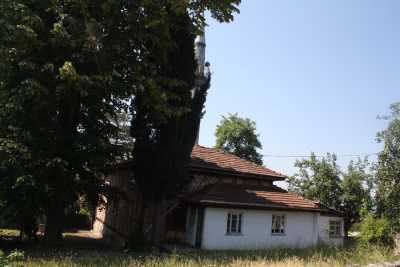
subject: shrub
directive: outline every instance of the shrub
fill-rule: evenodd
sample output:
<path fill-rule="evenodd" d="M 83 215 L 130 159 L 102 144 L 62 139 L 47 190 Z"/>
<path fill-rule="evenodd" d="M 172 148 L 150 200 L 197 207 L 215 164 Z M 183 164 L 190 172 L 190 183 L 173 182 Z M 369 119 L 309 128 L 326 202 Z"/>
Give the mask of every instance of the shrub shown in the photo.
<path fill-rule="evenodd" d="M 0 267 L 3 267 L 8 265 L 8 262 L 6 257 L 2 251 L 0 249 Z"/>
<path fill-rule="evenodd" d="M 360 226 L 360 239 L 361 243 L 367 245 L 367 244 L 388 245 L 393 246 L 393 238 L 390 223 L 386 218 L 376 218 L 372 215 L 367 215 L 363 220 Z"/>
<path fill-rule="evenodd" d="M 11 267 L 11 266 L 15 267 L 20 266 L 24 266 L 17 263 L 21 261 L 24 259 L 24 255 L 23 252 L 18 251 L 14 251 L 7 256 L 0 250 L 0 267 Z"/>

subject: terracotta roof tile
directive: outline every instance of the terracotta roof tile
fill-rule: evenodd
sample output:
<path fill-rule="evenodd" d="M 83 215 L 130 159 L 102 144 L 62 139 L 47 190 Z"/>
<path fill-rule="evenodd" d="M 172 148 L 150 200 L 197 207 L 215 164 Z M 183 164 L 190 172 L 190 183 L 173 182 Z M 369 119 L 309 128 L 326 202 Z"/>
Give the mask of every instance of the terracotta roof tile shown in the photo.
<path fill-rule="evenodd" d="M 282 180 L 286 178 L 286 176 L 265 167 L 258 165 L 247 160 L 242 159 L 232 154 L 213 148 L 208 148 L 197 145 L 193 148 L 192 154 L 192 158 L 190 163 L 190 167 L 193 168 L 206 169 L 215 171 L 226 172 L 235 174 L 250 175 L 260 176 L 264 178 L 275 180 Z"/>
<path fill-rule="evenodd" d="M 262 166 L 258 165 L 247 160 L 242 159 L 232 154 L 213 148 L 208 148 L 197 145 L 192 150 L 191 158 L 189 164 L 189 170 L 199 173 L 204 173 L 211 172 L 217 174 L 222 174 L 226 176 L 239 176 L 243 178 L 252 178 L 270 180 L 284 180 L 287 176 Z M 114 167 L 123 168 L 128 168 L 133 164 L 133 160 L 120 162 Z"/>
<path fill-rule="evenodd" d="M 187 200 L 185 201 L 207 205 L 214 205 L 246 207 L 265 208 L 289 209 L 302 210 L 311 210 L 322 211 L 326 209 L 316 202 L 309 200 L 295 194 L 290 193 L 276 186 L 254 186 L 223 183 L 218 183 L 209 186 L 198 192 L 192 194 L 184 199 Z"/>

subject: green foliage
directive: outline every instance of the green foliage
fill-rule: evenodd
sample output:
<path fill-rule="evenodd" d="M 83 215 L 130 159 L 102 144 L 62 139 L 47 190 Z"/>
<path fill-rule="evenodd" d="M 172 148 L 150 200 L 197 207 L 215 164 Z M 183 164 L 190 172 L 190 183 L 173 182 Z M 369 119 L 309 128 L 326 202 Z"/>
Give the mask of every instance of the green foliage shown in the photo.
<path fill-rule="evenodd" d="M 122 252 L 98 251 L 88 250 L 83 253 L 75 253 L 69 250 L 60 251 L 54 254 L 45 251 L 38 256 L 28 258 L 24 263 L 24 267 L 56 267 L 103 266 L 118 267 L 122 266 L 139 267 L 176 267 L 229 266 L 233 267 L 246 266 L 299 267 L 365 266 L 371 263 L 376 264 L 386 262 L 393 262 L 400 259 L 400 258 L 395 256 L 390 248 L 382 246 L 333 247 L 327 247 L 321 246 L 304 249 L 287 249 L 279 248 L 266 250 L 246 251 L 198 251 L 194 250 L 188 251 L 179 251 L 161 255 L 135 252 L 131 253 Z"/>
<path fill-rule="evenodd" d="M 337 210 L 343 212 L 345 221 L 345 232 L 346 236 L 353 224 L 358 223 L 363 215 L 369 213 L 373 208 L 373 204 L 372 196 L 374 183 L 372 174 L 370 170 L 370 165 L 367 159 L 354 161 L 350 161 L 346 172 L 342 172 L 336 162 L 336 156 L 333 154 L 328 154 L 320 160 L 312 153 L 310 159 L 301 160 L 296 162 L 295 166 L 299 168 L 298 173 L 288 179 L 289 185 L 289 190 L 293 191 L 310 199 L 317 200 L 322 204 Z"/>
<path fill-rule="evenodd" d="M 104 167 L 113 161 L 118 152 L 117 148 L 110 140 L 119 131 L 108 119 L 109 114 L 113 114 L 115 109 L 123 105 L 120 99 L 128 92 L 121 90 L 122 79 L 116 75 L 124 61 L 119 59 L 127 56 L 127 51 L 132 49 L 128 41 L 119 39 L 122 29 L 118 29 L 117 25 L 126 14 L 112 14 L 112 6 L 117 7 L 118 3 L 111 1 L 65 1 L 11 1 L 5 0 L 0 3 L 1 16 L 0 27 L 2 34 L 0 38 L 0 166 L 1 179 L 0 194 L 2 212 L 14 211 L 21 224 L 34 221 L 34 217 L 46 212 L 49 227 L 58 224 L 58 237 L 62 228 L 62 210 L 77 199 L 80 193 L 86 193 L 95 202 L 103 185 L 101 177 Z M 130 7 L 125 11 L 131 15 L 138 11 Z M 101 28 L 104 35 L 100 36 L 96 28 Z M 115 45 L 117 41 L 122 43 L 118 49 Z M 128 74 L 123 78 L 129 78 Z"/>
<path fill-rule="evenodd" d="M 0 249 L 0 267 L 14 267 L 25 266 L 20 262 L 24 260 L 24 253 L 16 250 L 12 252 L 8 255 L 6 256 Z"/>
<path fill-rule="evenodd" d="M 222 119 L 217 127 L 215 134 L 216 138 L 216 143 L 215 147 L 236 155 L 237 156 L 248 160 L 260 165 L 262 165 L 262 155 L 256 151 L 259 149 L 263 149 L 257 133 L 256 132 L 256 123 L 246 118 L 242 118 L 235 114 L 229 114 L 227 117 L 223 116 Z"/>
<path fill-rule="evenodd" d="M 151 238 L 153 243 L 157 243 L 159 222 L 158 213 L 153 210 L 159 210 L 160 203 L 170 199 L 175 199 L 177 194 L 187 185 L 189 178 L 186 167 L 189 163 L 191 152 L 195 143 L 197 133 L 202 115 L 207 93 L 210 83 L 210 77 L 196 77 L 197 64 L 194 57 L 194 50 L 195 28 L 187 12 L 176 14 L 168 12 L 172 23 L 169 32 L 175 46 L 169 49 L 165 62 L 159 63 L 156 74 L 161 78 L 141 92 L 137 93 L 131 104 L 132 117 L 131 126 L 131 135 L 135 140 L 133 152 L 133 168 L 135 176 L 135 182 L 144 200 L 150 205 L 144 206 L 143 217 L 147 211 L 152 211 L 152 220 L 151 229 L 147 230 L 142 224 L 140 231 L 142 232 L 151 230 Z M 153 105 L 152 96 L 156 93 L 163 97 L 157 100 L 164 105 Z M 143 224 L 145 220 L 140 220 Z M 148 208 L 152 205 L 153 209 Z"/>
<path fill-rule="evenodd" d="M 368 171 L 369 163 L 367 159 L 363 160 L 360 159 L 356 162 L 351 161 L 348 166 L 347 172 L 343 174 L 341 185 L 343 191 L 342 200 L 343 201 L 341 210 L 345 213 L 345 232 L 347 233 L 353 224 L 358 223 L 363 216 L 365 214 L 371 211 L 373 207 L 372 195 L 373 183 L 373 178 L 371 172 Z"/>
<path fill-rule="evenodd" d="M 127 103 L 132 99 L 143 104 L 133 107 L 132 114 L 142 114 L 152 120 L 147 123 L 153 124 L 177 116 L 191 106 L 186 104 L 188 91 L 180 91 L 181 77 L 174 76 L 170 67 L 186 61 L 192 64 L 191 57 L 176 50 L 176 35 L 182 25 L 176 18 L 187 16 L 191 23 L 190 34 L 197 32 L 204 21 L 204 11 L 209 11 L 219 21 L 231 21 L 241 0 L 207 1 L 151 1 L 147 0 L 131 1 L 102 0 L 98 1 L 4 0 L 0 4 L 0 209 L 3 217 L 5 212 L 15 210 L 18 222 L 32 221 L 40 214 L 47 214 L 46 236 L 55 235 L 60 239 L 65 208 L 75 202 L 81 194 L 86 194 L 92 203 L 99 201 L 99 194 L 109 192 L 102 178 L 106 166 L 124 156 L 117 141 L 121 131 L 112 120 L 120 110 L 127 110 Z M 178 69 L 188 76 L 193 75 L 193 67 Z M 166 154 L 173 154 L 171 148 Z M 182 96 L 185 100 L 179 102 Z"/>
<path fill-rule="evenodd" d="M 390 223 L 386 218 L 376 218 L 371 214 L 370 214 L 363 218 L 362 222 L 360 226 L 360 240 L 362 244 L 366 245 L 370 244 L 390 246 L 393 245 L 393 238 Z"/>
<path fill-rule="evenodd" d="M 341 207 L 341 198 L 343 191 L 342 191 L 339 167 L 336 163 L 336 158 L 335 154 L 329 154 L 321 159 L 318 159 L 312 152 L 310 158 L 296 161 L 295 166 L 298 167 L 298 173 L 288 179 L 289 186 L 289 190 L 304 196 L 304 197 L 318 201 L 325 206 L 339 210 Z"/>
<path fill-rule="evenodd" d="M 377 173 L 377 210 L 378 214 L 388 218 L 392 226 L 396 231 L 400 231 L 400 207 L 399 203 L 400 199 L 400 103 L 391 104 L 391 115 L 383 118 L 389 120 L 389 124 L 387 128 L 378 134 L 378 141 L 384 144 L 383 152 L 382 150 L 378 156 Z"/>

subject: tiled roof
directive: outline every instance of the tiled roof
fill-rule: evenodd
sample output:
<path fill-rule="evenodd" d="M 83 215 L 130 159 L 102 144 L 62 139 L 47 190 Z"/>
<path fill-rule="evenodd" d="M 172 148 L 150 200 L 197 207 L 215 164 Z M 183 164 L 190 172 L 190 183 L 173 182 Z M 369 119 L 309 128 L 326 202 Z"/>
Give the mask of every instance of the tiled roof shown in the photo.
<path fill-rule="evenodd" d="M 264 178 L 274 180 L 284 180 L 286 176 L 262 166 L 258 165 L 247 160 L 242 159 L 232 154 L 224 152 L 220 150 L 213 148 L 208 148 L 197 145 L 193 148 L 192 155 L 190 166 L 191 169 L 197 169 L 213 171 L 218 172 L 222 172 L 244 176 L 256 176 L 259 178 Z"/>
<path fill-rule="evenodd" d="M 199 191 L 192 194 L 185 198 L 187 202 L 213 206 L 224 206 L 250 208 L 282 209 L 301 210 L 329 211 L 318 203 L 304 198 L 295 194 L 290 193 L 276 186 L 254 186 L 239 184 L 218 183 L 206 187 Z"/>
<path fill-rule="evenodd" d="M 283 180 L 287 177 L 280 173 L 274 171 L 263 166 L 258 165 L 247 160 L 242 159 L 232 154 L 213 148 L 207 148 L 199 145 L 195 145 L 192 151 L 191 158 L 188 166 L 190 171 L 201 173 L 207 173 L 220 174 L 226 176 L 238 176 L 244 178 L 251 178 L 269 180 L 277 181 L 278 180 Z M 113 167 L 128 168 L 135 162 L 132 160 L 120 162 Z"/>

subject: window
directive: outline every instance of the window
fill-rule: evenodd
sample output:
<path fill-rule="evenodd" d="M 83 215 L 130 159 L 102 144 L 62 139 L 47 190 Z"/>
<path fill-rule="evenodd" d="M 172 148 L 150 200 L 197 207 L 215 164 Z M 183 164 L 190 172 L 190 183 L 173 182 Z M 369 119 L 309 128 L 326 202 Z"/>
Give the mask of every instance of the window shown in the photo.
<path fill-rule="evenodd" d="M 339 220 L 335 220 L 337 221 L 329 221 L 329 236 L 330 238 L 341 237 L 342 235 L 342 222 Z"/>
<path fill-rule="evenodd" d="M 271 234 L 276 235 L 281 235 L 285 234 L 285 215 L 272 215 L 272 223 Z"/>
<path fill-rule="evenodd" d="M 240 213 L 228 213 L 227 218 L 227 229 L 226 233 L 229 234 L 241 234 L 242 232 L 242 214 Z"/>

